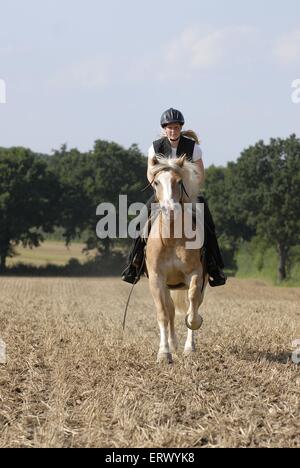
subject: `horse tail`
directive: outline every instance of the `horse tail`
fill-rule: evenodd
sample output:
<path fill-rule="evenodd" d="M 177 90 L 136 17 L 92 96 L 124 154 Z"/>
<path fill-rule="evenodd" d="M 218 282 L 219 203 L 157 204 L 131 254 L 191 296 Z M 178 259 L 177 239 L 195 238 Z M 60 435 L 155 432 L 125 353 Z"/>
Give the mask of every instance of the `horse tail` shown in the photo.
<path fill-rule="evenodd" d="M 193 139 L 196 143 L 196 144 L 200 144 L 200 141 L 196 133 L 192 130 L 185 130 L 187 131 L 183 131 L 182 130 L 181 135 L 186 137 L 189 138 Z"/>
<path fill-rule="evenodd" d="M 185 316 L 186 314 L 189 306 L 188 297 L 188 291 L 186 290 L 171 290 L 170 292 L 175 308 L 175 314 L 180 315 L 184 314 Z"/>

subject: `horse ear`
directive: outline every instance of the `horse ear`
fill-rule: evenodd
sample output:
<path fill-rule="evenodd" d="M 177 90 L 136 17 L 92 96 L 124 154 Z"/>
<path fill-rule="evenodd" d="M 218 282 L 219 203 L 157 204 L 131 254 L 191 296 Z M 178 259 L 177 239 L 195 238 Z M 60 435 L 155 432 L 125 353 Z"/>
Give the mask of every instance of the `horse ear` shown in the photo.
<path fill-rule="evenodd" d="M 158 164 L 158 160 L 155 154 L 151 159 L 151 166 L 154 166 Z"/>
<path fill-rule="evenodd" d="M 177 163 L 179 167 L 183 167 L 184 163 L 186 162 L 187 158 L 186 154 L 184 154 L 184 155 L 180 157 Z"/>

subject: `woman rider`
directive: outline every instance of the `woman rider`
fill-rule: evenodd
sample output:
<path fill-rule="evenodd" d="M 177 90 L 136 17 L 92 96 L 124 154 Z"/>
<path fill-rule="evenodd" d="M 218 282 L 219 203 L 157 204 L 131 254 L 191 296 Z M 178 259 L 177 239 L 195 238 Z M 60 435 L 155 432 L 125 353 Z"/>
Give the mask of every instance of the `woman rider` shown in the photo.
<path fill-rule="evenodd" d="M 202 153 L 197 136 L 194 132 L 188 131 L 183 133 L 184 118 L 181 112 L 175 109 L 171 108 L 162 114 L 161 121 L 161 126 L 164 130 L 165 136 L 158 140 L 154 141 L 149 150 L 148 155 L 148 166 L 147 177 L 150 183 L 152 182 L 151 177 L 151 161 L 155 154 L 159 154 L 168 157 L 178 157 L 186 153 L 188 160 L 193 161 L 204 176 L 204 168 L 202 158 Z M 226 281 L 226 277 L 223 271 L 224 265 L 216 236 L 215 227 L 212 217 L 207 204 L 202 195 L 198 195 L 198 202 L 204 204 L 205 242 L 205 255 L 209 279 L 209 284 L 214 287 L 224 285 Z M 131 283 L 139 281 L 141 267 L 144 260 L 144 249 L 146 242 L 142 237 L 138 237 L 135 241 L 128 257 L 128 263 L 122 274 L 122 280 Z M 154 200 L 153 195 L 147 203 L 148 211 Z"/>

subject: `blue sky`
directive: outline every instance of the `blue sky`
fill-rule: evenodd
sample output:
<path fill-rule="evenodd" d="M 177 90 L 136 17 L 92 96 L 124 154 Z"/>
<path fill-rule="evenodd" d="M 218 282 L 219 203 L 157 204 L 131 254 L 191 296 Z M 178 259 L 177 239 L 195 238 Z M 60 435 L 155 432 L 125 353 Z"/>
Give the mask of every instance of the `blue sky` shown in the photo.
<path fill-rule="evenodd" d="M 185 115 L 187 127 L 197 131 L 202 141 L 203 157 L 206 166 L 211 164 L 222 165 L 237 158 L 243 149 L 259 140 L 277 136 L 286 137 L 294 132 L 299 134 L 300 106 L 291 102 L 292 82 L 300 77 L 300 0 L 255 0 L 250 3 L 233 0 L 144 1 L 128 0 L 86 0 L 0 1 L 0 78 L 6 82 L 6 104 L 0 104 L 0 146 L 23 145 L 42 152 L 48 152 L 66 142 L 69 147 L 77 147 L 82 151 L 91 149 L 96 139 L 113 140 L 127 147 L 136 142 L 145 154 L 152 141 L 160 135 L 159 121 L 161 113 L 168 107 L 178 107 Z"/>

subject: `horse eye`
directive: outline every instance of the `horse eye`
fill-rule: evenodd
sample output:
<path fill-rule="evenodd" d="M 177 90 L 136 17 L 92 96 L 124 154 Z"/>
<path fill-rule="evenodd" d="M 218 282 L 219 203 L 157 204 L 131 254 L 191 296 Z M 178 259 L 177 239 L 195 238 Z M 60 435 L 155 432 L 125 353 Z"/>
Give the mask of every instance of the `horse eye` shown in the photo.
<path fill-rule="evenodd" d="M 156 180 L 154 183 L 154 186 L 158 186 L 158 182 Z"/>

